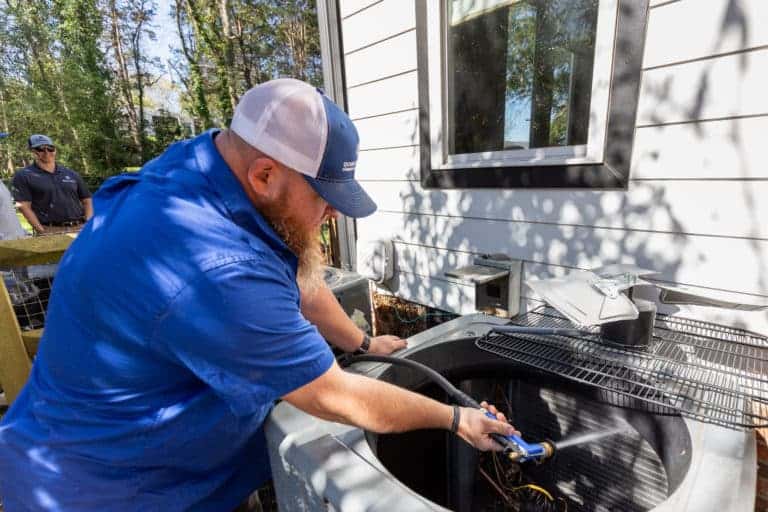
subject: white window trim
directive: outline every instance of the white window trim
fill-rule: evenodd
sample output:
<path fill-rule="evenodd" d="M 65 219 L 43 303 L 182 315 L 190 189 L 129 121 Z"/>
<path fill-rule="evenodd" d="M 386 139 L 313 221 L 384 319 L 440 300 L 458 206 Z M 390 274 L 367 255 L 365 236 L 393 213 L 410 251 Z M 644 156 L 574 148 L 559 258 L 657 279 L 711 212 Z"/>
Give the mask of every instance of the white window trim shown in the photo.
<path fill-rule="evenodd" d="M 445 89 L 447 70 L 447 0 L 426 1 L 428 54 L 428 77 L 438 77 L 429 81 L 430 141 L 432 170 L 447 170 L 474 167 L 481 168 L 486 167 L 545 166 L 587 164 L 602 164 L 604 159 L 611 79 L 613 65 L 618 13 L 618 0 L 600 0 L 598 13 L 588 141 L 586 145 L 581 145 L 449 155 L 446 142 L 447 126 L 447 110 Z"/>

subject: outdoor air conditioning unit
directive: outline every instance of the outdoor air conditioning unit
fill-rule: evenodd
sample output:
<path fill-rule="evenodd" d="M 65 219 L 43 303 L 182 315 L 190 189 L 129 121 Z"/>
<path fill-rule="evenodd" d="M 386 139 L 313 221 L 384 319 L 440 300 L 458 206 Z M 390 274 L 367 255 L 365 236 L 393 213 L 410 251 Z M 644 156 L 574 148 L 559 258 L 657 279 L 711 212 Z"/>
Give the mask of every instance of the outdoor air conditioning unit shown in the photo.
<path fill-rule="evenodd" d="M 276 406 L 264 426 L 280 510 L 411 511 L 471 512 L 477 510 L 672 512 L 751 512 L 755 508 L 757 449 L 753 429 L 768 427 L 768 336 L 729 326 L 663 314 L 634 296 L 634 287 L 643 286 L 661 289 L 660 302 L 760 311 L 768 309 L 768 304 L 651 280 L 651 272 L 629 265 L 615 265 L 527 283 L 546 303 L 509 318 L 476 313 L 446 322 L 408 338 L 408 347 L 389 359 L 353 359 L 347 370 L 452 403 L 456 400 L 413 367 L 423 364 L 475 399 L 490 399 L 531 440 L 545 440 L 554 456 L 530 461 L 477 452 L 443 429 L 381 434 L 314 418 L 284 401 Z M 499 255 L 476 259 L 471 266 L 449 271 L 453 277 L 475 283 L 476 305 L 492 311 L 517 312 L 515 290 L 519 289 L 519 265 Z"/>
<path fill-rule="evenodd" d="M 558 446 L 555 456 L 541 463 L 531 461 L 516 465 L 478 452 L 442 429 L 382 435 L 312 417 L 284 401 L 277 405 L 264 425 L 277 499 L 281 511 L 313 511 L 317 510 L 383 512 L 506 510 L 632 512 L 751 512 L 755 510 L 756 468 L 756 444 L 753 432 L 728 428 L 665 409 L 659 413 L 624 394 L 587 386 L 557 375 L 536 370 L 478 347 L 497 328 L 511 325 L 507 319 L 475 313 L 452 320 L 408 338 L 408 348 L 397 353 L 397 357 L 426 365 L 444 376 L 463 391 L 477 398 L 490 398 L 502 407 L 528 440 L 548 439 Z M 417 371 L 383 363 L 361 362 L 348 370 L 444 400 L 446 393 Z M 661 320 L 659 330 L 688 343 L 684 357 L 692 361 L 714 340 L 699 322 L 672 326 Z M 539 326 L 545 321 L 567 322 L 547 308 L 518 316 L 516 325 Z M 616 435 L 578 444 L 606 428 Z M 537 345 L 545 356 L 556 352 L 548 345 Z M 519 342 L 529 341 L 535 335 L 521 334 Z M 567 364 L 556 356 L 552 364 Z"/>
<path fill-rule="evenodd" d="M 371 307 L 368 279 L 354 272 L 326 266 L 324 275 L 325 281 L 347 314 L 359 328 L 369 334 L 372 332 Z"/>

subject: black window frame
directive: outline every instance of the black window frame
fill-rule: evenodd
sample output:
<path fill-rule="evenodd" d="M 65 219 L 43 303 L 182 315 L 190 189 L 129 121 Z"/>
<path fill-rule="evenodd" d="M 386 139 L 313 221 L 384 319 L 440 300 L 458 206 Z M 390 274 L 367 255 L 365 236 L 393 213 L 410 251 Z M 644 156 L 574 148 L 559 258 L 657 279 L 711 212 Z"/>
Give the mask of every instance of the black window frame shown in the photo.
<path fill-rule="evenodd" d="M 628 187 L 642 72 L 642 65 L 649 10 L 649 0 L 618 0 L 617 22 L 609 92 L 609 99 L 603 162 L 590 164 L 535 165 L 433 169 L 431 158 L 429 81 L 436 78 L 428 76 L 428 60 L 427 7 L 424 1 L 416 1 L 416 16 L 419 110 L 421 182 L 422 187 L 428 189 L 489 188 L 513 189 L 518 188 L 559 188 L 624 189 Z"/>

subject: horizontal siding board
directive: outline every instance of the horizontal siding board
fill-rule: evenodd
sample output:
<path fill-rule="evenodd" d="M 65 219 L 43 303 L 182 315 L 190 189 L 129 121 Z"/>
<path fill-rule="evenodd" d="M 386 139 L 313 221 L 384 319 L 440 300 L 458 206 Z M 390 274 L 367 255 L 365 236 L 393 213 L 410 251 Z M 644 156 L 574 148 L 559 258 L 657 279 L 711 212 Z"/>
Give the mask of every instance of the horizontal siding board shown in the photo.
<path fill-rule="evenodd" d="M 766 164 L 765 143 L 768 130 L 768 116 L 752 118 L 726 120 L 637 128 L 635 139 L 630 178 L 637 179 L 768 179 L 768 168 Z"/>
<path fill-rule="evenodd" d="M 365 186 L 380 210 L 500 220 L 587 226 L 631 230 L 639 230 L 768 240 L 768 200 L 768 181 L 646 181 L 632 182 L 628 191 L 547 190 L 425 190 L 415 181 L 367 182 Z"/>
<path fill-rule="evenodd" d="M 446 276 L 446 272 L 471 264 L 476 254 L 467 252 L 399 243 L 395 243 L 395 265 L 398 271 L 406 272 L 424 276 L 431 276 L 452 281 L 463 282 L 459 279 Z M 466 283 L 469 287 L 471 283 Z"/>
<path fill-rule="evenodd" d="M 444 276 L 444 271 L 470 264 L 474 255 L 469 253 L 402 244 L 396 244 L 396 268 L 397 272 L 395 289 L 399 288 L 398 295 L 405 290 L 409 300 L 463 314 L 471 313 L 474 309 L 474 287 Z M 648 286 L 636 289 L 636 296 L 657 302 L 659 312 L 666 314 L 716 323 L 749 330 L 768 335 L 768 312 L 747 312 L 687 305 L 670 305 L 658 303 L 658 290 Z M 570 268 L 527 261 L 523 266 L 523 281 L 560 277 L 574 270 Z M 544 303 L 529 286 L 523 285 L 521 292 L 521 311 L 537 307 Z M 445 300 L 450 295 L 449 287 L 459 289 L 458 295 L 454 294 L 452 300 Z M 744 302 L 754 302 L 755 296 L 744 295 Z M 435 293 L 429 286 L 437 286 L 440 291 Z M 431 300 L 440 300 L 440 306 L 436 306 Z M 459 298 L 464 299 L 464 303 L 455 302 Z"/>
<path fill-rule="evenodd" d="M 408 146 L 399 148 L 376 150 L 364 150 L 359 152 L 356 174 L 356 178 L 360 181 L 381 180 L 419 180 L 420 152 L 419 146 Z M 366 189 L 370 188 L 372 192 L 381 185 L 377 183 L 365 184 Z"/>
<path fill-rule="evenodd" d="M 578 269 L 557 265 L 529 261 L 524 263 L 524 272 L 523 281 L 553 278 L 561 278 L 572 272 L 579 270 L 589 270 L 589 268 Z M 719 290 L 710 288 L 693 286 L 686 283 L 676 283 L 685 285 L 692 290 L 702 294 L 714 297 L 722 297 L 726 295 L 730 298 L 745 304 L 756 305 L 764 305 L 768 300 L 768 296 L 755 295 L 751 294 L 735 292 L 731 294 L 723 294 Z M 654 301 L 658 299 L 659 289 L 651 285 L 643 285 L 636 288 L 636 295 L 640 298 Z M 673 309 L 677 306 L 667 304 L 663 306 L 669 310 Z M 535 296 L 534 292 L 528 288 L 527 293 L 530 296 Z M 694 306 L 698 308 L 711 309 L 703 306 Z"/>
<path fill-rule="evenodd" d="M 348 115 L 353 119 L 385 114 L 410 109 L 418 108 L 418 87 L 417 72 L 413 70 L 404 74 L 352 88 L 347 90 Z"/>
<path fill-rule="evenodd" d="M 658 271 L 661 279 L 690 285 L 764 296 L 768 295 L 768 242 L 750 240 L 618 230 L 600 228 L 514 222 L 383 212 L 378 212 L 370 217 L 358 220 L 358 231 L 361 241 L 372 237 L 398 240 L 411 244 L 479 253 L 506 253 L 512 258 L 580 268 L 591 268 L 613 263 L 630 263 Z"/>
<path fill-rule="evenodd" d="M 389 290 L 403 299 L 459 314 L 469 314 L 474 312 L 474 287 L 441 278 L 419 275 L 407 272 L 397 272 L 389 286 Z"/>
<path fill-rule="evenodd" d="M 661 4 L 668 4 L 672 2 L 679 2 L 684 0 L 650 0 L 648 5 L 652 8 L 658 6 L 664 7 L 665 6 Z"/>
<path fill-rule="evenodd" d="M 342 30 L 343 48 L 345 53 L 350 52 L 385 39 L 399 33 L 415 28 L 415 4 L 411 2 L 404 2 L 400 0 L 384 0 L 342 21 Z"/>
<path fill-rule="evenodd" d="M 342 18 L 349 16 L 367 7 L 380 1 L 381 0 L 339 0 L 339 13 Z"/>
<path fill-rule="evenodd" d="M 414 146 L 418 141 L 418 111 L 414 110 L 389 115 L 364 119 L 355 121 L 356 126 L 359 133 L 360 141 L 359 149 L 364 150 L 408 146 Z"/>
<path fill-rule="evenodd" d="M 468 265 L 472 264 L 474 258 L 484 253 L 471 252 L 417 245 L 400 242 L 395 242 L 395 268 L 399 271 L 431 276 L 454 281 L 463 282 L 459 279 L 445 276 L 446 272 Z M 578 269 L 587 270 L 595 266 L 579 267 L 572 267 L 524 260 L 524 281 L 530 279 L 543 279 L 557 277 L 562 277 Z M 749 304 L 762 304 L 768 300 L 768 296 L 755 295 L 736 292 L 737 299 Z M 705 288 L 693 286 L 701 293 L 714 295 L 718 293 Z"/>
<path fill-rule="evenodd" d="M 768 49 L 767 49 L 650 70 L 643 73 L 638 109 L 638 125 L 662 124 L 768 113 L 768 63 Z"/>
<path fill-rule="evenodd" d="M 644 68 L 657 66 L 768 45 L 768 5 L 765 0 L 743 0 L 736 2 L 729 0 L 708 0 L 705 5 L 695 1 L 684 1 L 672 3 L 651 10 L 649 16 L 644 59 Z M 680 28 L 685 26 L 685 36 L 680 38 Z"/>
<path fill-rule="evenodd" d="M 768 167 L 764 153 L 766 134 L 768 130 L 768 117 L 738 119 L 637 128 L 632 163 L 631 178 L 643 180 L 709 180 L 713 179 L 730 180 L 768 180 Z M 415 146 L 404 152 L 410 152 L 411 160 L 404 159 L 401 153 L 379 153 L 369 156 L 369 161 L 375 160 L 376 172 L 361 179 L 404 180 L 419 180 L 419 147 Z M 376 135 L 368 131 L 361 140 L 362 146 L 375 146 L 365 139 Z M 363 161 L 365 152 L 361 152 L 360 160 Z"/>
<path fill-rule="evenodd" d="M 661 180 L 694 179 L 706 180 L 713 179 L 738 180 L 768 179 L 768 167 L 764 152 L 765 136 L 768 131 L 768 116 L 756 118 L 736 119 L 664 126 L 643 127 L 636 130 L 631 178 L 644 180 L 655 179 Z M 419 180 L 419 148 L 415 146 L 404 152 L 410 152 L 412 159 L 405 163 L 401 153 L 379 153 L 369 156 L 380 174 L 367 175 L 362 179 L 403 180 Z M 365 156 L 361 151 L 361 163 Z"/>
<path fill-rule="evenodd" d="M 365 83 L 417 69 L 416 54 L 416 34 L 413 30 L 344 56 L 347 87 L 353 87 Z"/>

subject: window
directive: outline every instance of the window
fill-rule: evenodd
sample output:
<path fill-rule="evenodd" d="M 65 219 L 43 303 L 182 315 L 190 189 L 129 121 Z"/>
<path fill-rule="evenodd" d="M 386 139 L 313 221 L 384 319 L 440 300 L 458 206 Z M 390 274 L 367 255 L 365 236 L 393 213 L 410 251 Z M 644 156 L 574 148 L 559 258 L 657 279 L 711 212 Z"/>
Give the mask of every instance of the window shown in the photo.
<path fill-rule="evenodd" d="M 642 54 L 648 6 L 646 0 L 443 0 L 416 3 L 419 45 L 420 86 L 422 165 L 422 181 L 425 187 L 457 188 L 472 187 L 582 187 L 623 188 L 627 185 L 640 79 Z"/>

